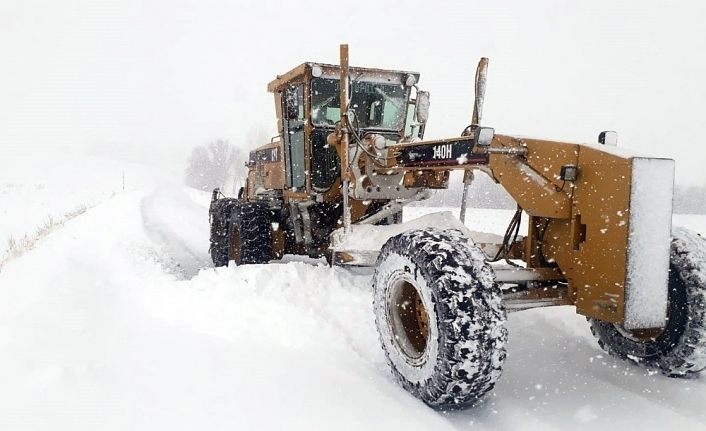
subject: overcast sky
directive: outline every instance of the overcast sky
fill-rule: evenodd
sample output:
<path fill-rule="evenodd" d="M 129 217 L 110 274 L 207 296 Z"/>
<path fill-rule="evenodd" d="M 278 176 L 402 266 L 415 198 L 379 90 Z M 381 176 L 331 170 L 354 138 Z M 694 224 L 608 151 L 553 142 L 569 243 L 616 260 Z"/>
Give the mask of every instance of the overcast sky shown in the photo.
<path fill-rule="evenodd" d="M 337 63 L 338 43 L 350 43 L 351 64 L 421 71 L 420 86 L 432 92 L 428 138 L 455 136 L 470 122 L 474 69 L 480 56 L 490 57 L 484 123 L 498 132 L 593 143 L 601 130 L 618 130 L 621 146 L 677 160 L 677 182 L 706 184 L 706 143 L 704 139 L 706 85 L 706 2 L 702 1 L 543 1 L 491 2 L 394 1 L 238 2 L 230 0 L 115 0 L 1 0 L 0 5 L 0 158 L 10 154 L 86 152 L 181 166 L 192 147 L 221 137 L 249 148 L 262 143 L 246 141 L 261 128 L 275 135 L 274 107 L 265 85 L 276 76 L 307 60 Z"/>

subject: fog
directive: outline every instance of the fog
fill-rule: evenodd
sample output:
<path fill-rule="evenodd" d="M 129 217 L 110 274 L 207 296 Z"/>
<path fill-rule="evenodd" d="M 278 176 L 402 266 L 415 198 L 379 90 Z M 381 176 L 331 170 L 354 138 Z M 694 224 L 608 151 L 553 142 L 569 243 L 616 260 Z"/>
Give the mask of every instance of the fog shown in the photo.
<path fill-rule="evenodd" d="M 483 123 L 498 132 L 593 143 L 601 130 L 618 130 L 619 145 L 654 155 L 677 159 L 677 183 L 706 184 L 706 149 L 701 136 L 706 96 L 706 25 L 706 3 L 700 1 L 666 2 L 560 1 L 514 2 L 344 1 L 238 3 L 224 0 L 78 1 L 2 0 L 0 8 L 0 155 L 86 153 L 133 161 L 140 160 L 182 170 L 191 147 L 221 138 L 247 148 L 262 142 L 248 142 L 248 136 L 276 135 L 272 96 L 265 91 L 268 81 L 305 61 L 337 63 L 338 43 L 350 43 L 351 64 L 421 71 L 420 86 L 433 94 L 427 138 L 455 136 L 470 122 L 475 66 L 480 56 L 491 58 Z"/>

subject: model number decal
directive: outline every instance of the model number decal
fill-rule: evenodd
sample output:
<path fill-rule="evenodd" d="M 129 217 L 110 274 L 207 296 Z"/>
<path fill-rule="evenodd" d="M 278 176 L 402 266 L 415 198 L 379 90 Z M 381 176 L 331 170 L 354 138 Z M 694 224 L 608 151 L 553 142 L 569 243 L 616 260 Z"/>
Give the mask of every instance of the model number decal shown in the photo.
<path fill-rule="evenodd" d="M 473 139 L 469 137 L 462 137 L 455 140 L 414 144 L 408 144 L 403 146 L 397 158 L 399 165 L 404 166 L 449 166 L 463 164 L 483 164 L 487 163 L 487 156 L 483 154 L 473 154 Z"/>
<path fill-rule="evenodd" d="M 438 145 L 434 147 L 433 152 L 433 159 L 448 159 L 452 157 L 452 144 L 450 143 L 448 144 Z"/>

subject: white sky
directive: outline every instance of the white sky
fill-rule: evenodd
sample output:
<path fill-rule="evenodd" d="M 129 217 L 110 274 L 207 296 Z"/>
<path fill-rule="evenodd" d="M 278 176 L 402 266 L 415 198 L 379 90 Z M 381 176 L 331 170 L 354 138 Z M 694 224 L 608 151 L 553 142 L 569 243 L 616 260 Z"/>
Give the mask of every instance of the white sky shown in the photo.
<path fill-rule="evenodd" d="M 0 154 L 90 152 L 181 166 L 192 147 L 220 137 L 249 148 L 263 143 L 246 141 L 260 128 L 275 134 L 274 107 L 265 85 L 275 76 L 306 60 L 337 63 L 338 43 L 349 42 L 353 65 L 414 70 L 421 72 L 420 86 L 433 94 L 427 138 L 455 136 L 470 122 L 474 70 L 480 56 L 491 57 L 483 124 L 495 127 L 497 132 L 593 143 L 601 130 L 618 130 L 621 146 L 677 159 L 677 182 L 706 184 L 706 144 L 703 139 L 706 93 L 706 1 L 543 1 L 489 2 L 394 1 L 239 2 L 223 0 L 100 1 L 96 0 L 1 0 L 0 5 Z"/>

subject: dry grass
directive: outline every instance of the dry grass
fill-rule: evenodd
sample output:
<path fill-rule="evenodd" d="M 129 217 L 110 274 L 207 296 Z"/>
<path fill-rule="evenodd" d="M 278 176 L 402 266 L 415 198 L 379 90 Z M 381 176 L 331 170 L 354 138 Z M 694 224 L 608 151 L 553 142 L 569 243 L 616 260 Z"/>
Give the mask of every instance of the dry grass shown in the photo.
<path fill-rule="evenodd" d="M 50 216 L 46 218 L 43 224 L 32 233 L 23 236 L 19 238 L 10 237 L 7 242 L 7 247 L 0 256 L 0 272 L 4 265 L 10 260 L 18 257 L 33 249 L 40 240 L 61 227 L 70 220 L 86 212 L 90 208 L 84 205 L 81 205 L 64 214 L 58 219 L 54 218 Z"/>

